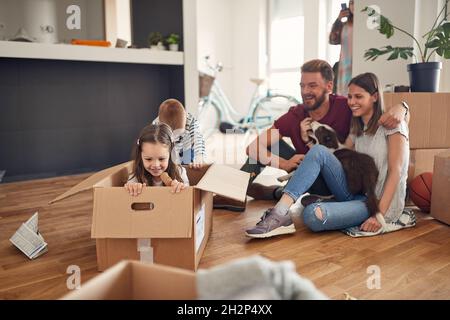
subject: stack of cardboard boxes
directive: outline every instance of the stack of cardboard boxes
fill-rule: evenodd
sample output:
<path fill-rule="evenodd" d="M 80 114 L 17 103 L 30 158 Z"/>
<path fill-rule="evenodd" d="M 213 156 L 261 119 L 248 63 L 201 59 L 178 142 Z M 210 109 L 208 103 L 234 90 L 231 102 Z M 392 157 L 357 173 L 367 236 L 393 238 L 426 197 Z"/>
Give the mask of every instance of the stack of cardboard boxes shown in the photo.
<path fill-rule="evenodd" d="M 403 101 L 407 102 L 410 108 L 410 120 L 409 124 L 410 144 L 410 164 L 408 178 L 409 182 L 415 177 L 424 172 L 433 172 L 432 198 L 431 201 L 431 216 L 445 223 L 450 224 L 450 176 L 450 93 L 385 93 L 384 97 L 386 106 L 390 107 Z"/>

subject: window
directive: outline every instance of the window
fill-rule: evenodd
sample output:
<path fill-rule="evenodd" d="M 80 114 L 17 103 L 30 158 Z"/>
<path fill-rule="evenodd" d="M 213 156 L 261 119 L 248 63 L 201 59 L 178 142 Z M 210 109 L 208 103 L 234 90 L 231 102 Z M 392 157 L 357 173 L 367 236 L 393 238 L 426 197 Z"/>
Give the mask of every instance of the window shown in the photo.
<path fill-rule="evenodd" d="M 304 18 L 301 14 L 301 9 L 299 6 L 299 1 L 283 1 L 271 0 L 268 28 L 269 42 L 269 55 L 268 71 L 270 82 L 270 87 L 275 90 L 295 96 L 299 99 L 300 95 L 299 83 L 300 79 L 300 68 L 304 61 Z"/>
<path fill-rule="evenodd" d="M 340 52 L 340 45 L 330 45 L 328 41 L 331 28 L 341 9 L 341 3 L 349 1 L 345 0 L 329 0 L 315 1 L 293 0 L 268 0 L 269 11 L 267 27 L 268 37 L 268 74 L 270 81 L 270 87 L 300 98 L 300 69 L 307 55 L 308 59 L 319 58 L 327 60 L 332 67 L 339 60 Z M 311 43 L 305 44 L 305 34 L 310 37 L 306 39 Z M 312 39 L 311 35 L 317 35 L 316 39 Z"/>

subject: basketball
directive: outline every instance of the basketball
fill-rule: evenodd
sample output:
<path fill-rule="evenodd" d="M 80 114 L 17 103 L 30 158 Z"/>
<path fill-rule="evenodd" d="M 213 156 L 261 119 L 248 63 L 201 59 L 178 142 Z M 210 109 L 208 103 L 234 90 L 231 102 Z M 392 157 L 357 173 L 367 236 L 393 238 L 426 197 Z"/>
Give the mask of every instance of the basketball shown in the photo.
<path fill-rule="evenodd" d="M 432 172 L 426 172 L 419 175 L 412 180 L 409 185 L 409 196 L 412 202 L 423 212 L 429 212 L 430 210 L 431 199 L 432 183 Z"/>

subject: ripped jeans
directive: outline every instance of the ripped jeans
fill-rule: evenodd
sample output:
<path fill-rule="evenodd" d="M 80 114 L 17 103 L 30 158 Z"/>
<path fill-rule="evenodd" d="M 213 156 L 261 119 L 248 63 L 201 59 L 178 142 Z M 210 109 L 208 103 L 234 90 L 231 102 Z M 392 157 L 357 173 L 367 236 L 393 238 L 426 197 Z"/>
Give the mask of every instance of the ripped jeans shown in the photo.
<path fill-rule="evenodd" d="M 354 195 L 350 193 L 343 168 L 339 160 L 325 147 L 321 145 L 315 145 L 307 154 L 284 189 L 284 193 L 288 195 L 295 201 L 308 190 L 320 173 L 323 177 L 327 186 L 336 199 L 336 202 L 322 202 L 314 203 L 306 207 L 303 212 L 303 219 L 305 224 L 314 232 L 329 230 L 338 230 L 361 225 L 365 220 L 369 218 L 369 213 L 364 201 L 367 198 L 363 195 Z M 319 209 L 321 214 L 317 213 Z"/>

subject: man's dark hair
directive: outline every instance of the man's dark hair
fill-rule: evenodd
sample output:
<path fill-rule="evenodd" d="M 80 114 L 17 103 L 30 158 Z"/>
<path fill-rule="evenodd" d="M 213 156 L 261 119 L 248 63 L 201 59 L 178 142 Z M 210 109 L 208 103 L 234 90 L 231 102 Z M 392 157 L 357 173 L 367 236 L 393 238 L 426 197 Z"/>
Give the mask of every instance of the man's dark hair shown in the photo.
<path fill-rule="evenodd" d="M 329 63 L 323 60 L 318 59 L 314 59 L 307 62 L 303 64 L 304 65 L 300 68 L 302 73 L 309 72 L 313 73 L 314 72 L 320 72 L 321 76 L 327 81 L 331 81 L 332 82 L 334 78 L 334 73 L 332 68 Z"/>

